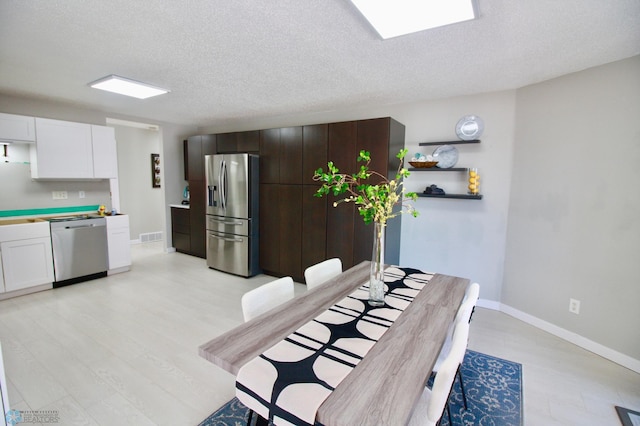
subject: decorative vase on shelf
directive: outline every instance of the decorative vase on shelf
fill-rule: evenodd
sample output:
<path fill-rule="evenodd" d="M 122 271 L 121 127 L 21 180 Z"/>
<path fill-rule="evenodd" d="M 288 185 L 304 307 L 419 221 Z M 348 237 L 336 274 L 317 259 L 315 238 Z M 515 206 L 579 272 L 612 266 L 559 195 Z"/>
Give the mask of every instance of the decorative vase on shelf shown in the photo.
<path fill-rule="evenodd" d="M 384 306 L 384 246 L 385 228 L 384 224 L 378 222 L 374 222 L 374 235 L 372 255 L 369 288 L 369 297 L 368 302 L 370 306 L 377 307 Z"/>

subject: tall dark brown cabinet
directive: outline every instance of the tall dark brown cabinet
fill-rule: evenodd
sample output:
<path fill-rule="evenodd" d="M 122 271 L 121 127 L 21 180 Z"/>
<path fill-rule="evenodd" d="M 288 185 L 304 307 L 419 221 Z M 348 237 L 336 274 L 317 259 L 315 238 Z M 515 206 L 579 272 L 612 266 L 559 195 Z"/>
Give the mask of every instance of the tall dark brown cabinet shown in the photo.
<path fill-rule="evenodd" d="M 371 257 L 373 238 L 373 226 L 366 226 L 352 203 L 344 203 L 334 208 L 332 197 L 324 198 L 313 197 L 319 185 L 311 179 L 316 169 L 321 168 L 326 169 L 327 161 L 331 160 L 342 172 L 355 173 L 358 152 L 362 149 L 370 151 L 373 159 L 371 166 L 373 170 L 386 172 L 388 176 L 393 177 L 397 166 L 395 155 L 404 145 L 404 126 L 391 118 L 376 119 L 304 126 L 284 129 L 271 129 L 262 131 L 260 140 L 261 172 L 260 236 L 261 266 L 265 272 L 278 276 L 289 275 L 302 283 L 304 269 L 327 258 L 340 257 L 345 269 Z M 399 263 L 400 219 L 388 223 L 385 258 L 388 263 Z"/>
<path fill-rule="evenodd" d="M 189 249 L 186 253 L 202 258 L 206 257 L 205 188 L 204 155 L 216 154 L 216 135 L 196 135 L 188 138 L 184 143 L 184 150 L 186 158 L 185 165 L 186 169 L 185 173 L 189 186 L 190 197 L 189 220 L 190 236 Z"/>

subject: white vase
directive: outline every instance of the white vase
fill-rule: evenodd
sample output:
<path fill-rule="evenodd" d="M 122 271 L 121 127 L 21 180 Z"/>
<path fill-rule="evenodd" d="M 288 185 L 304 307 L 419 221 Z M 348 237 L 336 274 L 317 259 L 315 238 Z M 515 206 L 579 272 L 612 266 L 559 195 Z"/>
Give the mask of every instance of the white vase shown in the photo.
<path fill-rule="evenodd" d="M 384 306 L 384 249 L 385 225 L 374 221 L 374 237 L 371 264 L 369 288 L 369 297 L 368 301 L 369 305 L 376 307 Z"/>

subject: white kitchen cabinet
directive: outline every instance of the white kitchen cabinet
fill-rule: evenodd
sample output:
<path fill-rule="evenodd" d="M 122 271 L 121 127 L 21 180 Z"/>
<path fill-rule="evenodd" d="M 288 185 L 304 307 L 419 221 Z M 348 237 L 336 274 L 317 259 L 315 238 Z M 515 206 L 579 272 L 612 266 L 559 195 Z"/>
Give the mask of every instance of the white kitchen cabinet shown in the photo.
<path fill-rule="evenodd" d="M 93 156 L 93 168 L 94 178 L 107 179 L 118 178 L 117 154 L 115 134 L 115 129 L 111 127 L 91 125 Z"/>
<path fill-rule="evenodd" d="M 0 226 L 0 253 L 3 270 L 5 292 L 9 292 L 52 283 L 54 279 L 54 274 L 49 222 L 41 222 Z"/>
<path fill-rule="evenodd" d="M 5 242 L 0 243 L 0 249 L 2 256 L 6 292 L 13 291 L 48 283 L 52 283 L 54 279 L 53 270 L 53 263 L 50 238 L 45 237 Z"/>
<path fill-rule="evenodd" d="M 2 257 L 1 248 L 0 251 L 0 293 L 4 293 L 6 291 L 5 289 L 3 272 L 2 261 Z"/>
<path fill-rule="evenodd" d="M 35 149 L 31 149 L 31 170 L 32 178 L 49 179 L 55 179 L 94 178 L 93 163 L 93 154 L 91 128 L 89 124 L 39 118 L 35 119 L 37 139 Z"/>
<path fill-rule="evenodd" d="M 0 113 L 0 140 L 11 141 L 35 142 L 36 138 L 35 131 L 35 118 L 33 117 Z"/>
<path fill-rule="evenodd" d="M 131 258 L 129 218 L 127 215 L 106 216 L 107 230 L 108 252 L 108 274 L 111 274 L 128 271 L 132 262 Z"/>

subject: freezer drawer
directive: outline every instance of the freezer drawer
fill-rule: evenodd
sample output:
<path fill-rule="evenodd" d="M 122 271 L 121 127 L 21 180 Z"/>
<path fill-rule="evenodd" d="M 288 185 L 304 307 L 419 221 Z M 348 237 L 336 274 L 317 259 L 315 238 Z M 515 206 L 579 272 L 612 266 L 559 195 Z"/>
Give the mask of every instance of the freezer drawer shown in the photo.
<path fill-rule="evenodd" d="M 251 223 L 251 219 L 241 219 L 211 215 L 207 215 L 207 220 L 206 229 L 209 231 L 215 231 L 219 233 L 232 234 L 245 236 L 249 236 L 251 231 L 250 227 Z"/>
<path fill-rule="evenodd" d="M 207 231 L 207 239 L 206 243 L 207 251 L 207 266 L 214 269 L 246 277 L 252 275 L 250 268 L 250 237 L 221 233 L 214 231 Z"/>

